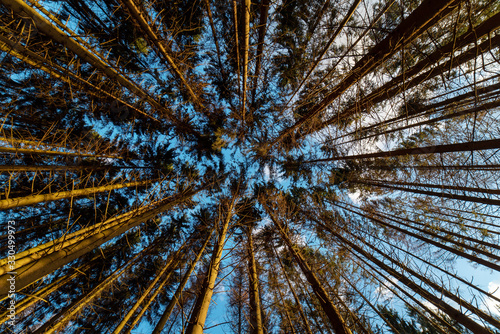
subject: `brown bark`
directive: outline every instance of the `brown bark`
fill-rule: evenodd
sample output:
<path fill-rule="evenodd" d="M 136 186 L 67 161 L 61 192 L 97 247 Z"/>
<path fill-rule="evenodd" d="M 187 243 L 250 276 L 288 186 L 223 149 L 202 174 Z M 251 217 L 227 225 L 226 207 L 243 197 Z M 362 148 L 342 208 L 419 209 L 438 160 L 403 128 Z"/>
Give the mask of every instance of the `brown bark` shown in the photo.
<path fill-rule="evenodd" d="M 437 145 L 415 148 L 403 149 L 399 149 L 392 151 L 371 153 L 346 156 L 341 156 L 328 158 L 304 161 L 305 164 L 310 163 L 328 162 L 330 161 L 349 160 L 364 159 L 386 157 L 393 157 L 411 155 L 429 154 L 448 153 L 457 152 L 476 151 L 492 149 L 500 149 L 500 139 L 492 139 L 494 140 L 477 141 L 473 142 L 452 144 Z"/>
<path fill-rule="evenodd" d="M 283 240 L 307 279 L 319 301 L 324 311 L 328 317 L 336 334 L 350 334 L 351 332 L 337 308 L 333 303 L 316 275 L 298 250 L 297 251 L 284 228 L 267 206 L 266 204 L 261 202 L 273 222 L 277 228 L 282 239 Z"/>
<path fill-rule="evenodd" d="M 301 81 L 295 90 L 291 95 L 288 104 L 300 90 L 309 77 L 314 71 L 328 51 L 334 42 L 337 37 L 350 19 L 354 13 L 356 9 L 361 2 L 361 0 L 355 0 L 352 4 L 348 12 L 344 17 L 337 28 L 328 41 L 325 46 L 321 51 L 319 55 L 309 69 L 305 76 Z"/>
<path fill-rule="evenodd" d="M 140 306 L 167 271 L 173 272 L 174 268 L 178 266 L 180 258 L 180 254 L 186 247 L 188 243 L 187 239 L 179 248 L 177 251 L 169 256 L 163 265 L 163 268 L 157 273 L 155 278 L 153 279 L 145 290 L 132 307 L 122 319 L 118 326 L 114 329 L 113 334 L 117 334 L 121 332 L 131 318 L 135 312 Z"/>
<path fill-rule="evenodd" d="M 240 79 L 240 56 L 239 43 L 238 22 L 237 0 L 232 0 L 233 8 L 233 16 L 234 22 L 235 36 L 236 66 L 238 81 L 238 94 L 239 96 L 241 92 Z"/>
<path fill-rule="evenodd" d="M 248 263 L 249 288 L 250 310 L 250 334 L 264 334 L 262 320 L 260 297 L 259 286 L 259 281 L 256 262 L 254 254 L 253 238 L 252 233 L 252 228 L 249 227 L 247 231 L 247 241 Z"/>
<path fill-rule="evenodd" d="M 124 265 L 116 270 L 89 292 L 77 299 L 77 304 L 73 303 L 61 313 L 58 314 L 57 323 L 49 324 L 50 325 L 44 324 L 43 332 L 40 328 L 36 331 L 49 334 L 61 331 L 70 320 L 97 297 L 112 286 L 115 281 L 125 272 L 129 270 L 138 260 L 143 258 L 152 248 L 157 245 L 153 244 L 146 248 L 145 248 L 132 258 Z"/>
<path fill-rule="evenodd" d="M 408 235 L 425 242 L 426 243 L 448 251 L 453 254 L 467 259 L 492 269 L 500 272 L 500 266 L 495 263 L 464 252 L 444 244 L 443 242 L 439 242 L 395 225 L 389 223 L 381 219 L 378 219 L 372 216 L 355 211 L 338 205 L 341 208 L 366 218 L 376 223 L 393 229 L 404 234 Z M 484 254 L 491 257 L 498 258 L 495 255 L 488 253 L 476 248 L 462 243 L 454 242 L 454 243 L 461 247 L 470 249 Z M 448 238 L 443 237 L 429 231 L 424 231 L 414 228 L 415 229 L 426 234 L 431 235 L 446 242 L 453 242 L 453 241 Z M 378 214 L 377 215 L 385 219 L 394 221 L 394 219 Z M 400 220 L 394 222 L 399 224 Z M 412 227 L 402 223 L 402 225 Z"/>
<path fill-rule="evenodd" d="M 440 192 L 436 192 L 417 189 L 412 189 L 407 187 L 395 186 L 387 184 L 383 184 L 379 183 L 375 184 L 371 183 L 366 184 L 374 185 L 378 187 L 386 188 L 394 190 L 401 190 L 401 191 L 414 193 L 437 197 L 444 198 L 459 200 L 471 202 L 492 205 L 500 205 L 500 200 L 494 199 L 477 197 Z M 485 194 L 488 190 L 484 190 Z"/>
<path fill-rule="evenodd" d="M 194 270 L 196 265 L 200 259 L 204 252 L 207 245 L 210 240 L 213 231 L 211 231 L 196 256 L 191 263 L 188 270 L 184 275 L 182 280 L 179 285 L 170 302 L 167 306 L 165 310 L 153 331 L 152 334 L 160 334 L 169 318 L 175 306 L 180 298 L 185 286 L 188 282 L 191 275 Z"/>
<path fill-rule="evenodd" d="M 180 69 L 175 62 L 171 55 L 171 51 L 165 43 L 162 43 L 163 39 L 158 36 L 153 30 L 151 25 L 148 21 L 147 14 L 143 13 L 139 7 L 135 4 L 133 0 L 120 0 L 121 3 L 125 5 L 135 21 L 137 22 L 141 29 L 148 37 L 151 43 L 155 46 L 155 50 L 159 55 L 161 57 L 166 60 L 168 64 L 172 69 L 173 73 L 187 90 L 188 93 L 195 103 L 204 108 L 204 107 L 199 98 L 195 93 L 191 86 L 183 75 Z"/>
<path fill-rule="evenodd" d="M 243 24 L 244 28 L 244 32 L 243 59 L 243 78 L 242 101 L 242 119 L 244 123 L 246 119 L 245 113 L 246 114 L 247 87 L 248 68 L 249 48 L 250 24 L 250 20 L 251 0 L 242 0 L 243 4 L 243 14 L 244 20 Z"/>
<path fill-rule="evenodd" d="M 237 200 L 236 196 L 233 196 L 227 209 L 226 216 L 222 222 L 222 227 L 219 233 L 219 237 L 217 243 L 214 247 L 210 264 L 200 292 L 197 297 L 190 319 L 189 324 L 186 330 L 186 334 L 202 334 L 209 307 L 219 270 L 224 245 L 227 233 Z"/>
<path fill-rule="evenodd" d="M 144 181 L 140 181 L 125 183 L 121 183 L 102 186 L 89 188 L 77 189 L 68 191 L 64 191 L 47 194 L 30 195 L 23 197 L 18 197 L 0 200 L 0 210 L 5 210 L 7 209 L 25 206 L 34 205 L 38 203 L 55 201 L 63 199 L 86 196 L 93 195 L 93 194 L 131 187 L 142 187 L 157 181 L 159 180 L 146 180 Z"/>
<path fill-rule="evenodd" d="M 422 74 L 424 69 L 436 64 L 443 58 L 454 51 L 478 40 L 492 31 L 500 27 L 500 12 L 482 23 L 478 26 L 473 28 L 444 46 L 438 49 L 408 70 L 392 79 L 392 80 L 362 99 L 361 105 L 356 106 L 356 109 L 364 109 L 371 105 L 377 104 L 394 96 L 403 90 L 409 89 L 417 85 L 426 80 L 428 80 L 469 60 L 476 57 L 481 53 L 485 52 L 496 46 L 500 43 L 500 38 L 493 38 L 455 57 L 451 60 L 436 67 Z M 339 115 L 334 116 L 330 122 L 338 120 L 338 117 L 343 118 L 354 113 L 355 109 L 351 108 L 344 111 Z M 409 80 L 407 79 L 418 74 L 416 78 Z M 399 84 L 404 84 L 404 87 L 398 87 Z"/>
<path fill-rule="evenodd" d="M 172 207 L 187 200 L 202 189 L 187 191 L 168 198 L 158 204 L 149 206 L 136 212 L 136 216 L 129 214 L 124 214 L 106 221 L 102 224 L 113 223 L 111 227 L 100 231 L 96 230 L 89 236 L 76 232 L 76 239 L 66 242 L 64 237 L 58 241 L 35 247 L 23 253 L 29 255 L 29 258 L 19 260 L 16 254 L 16 287 L 19 289 L 31 284 L 46 275 L 96 248 L 104 243 L 138 225 L 149 219 L 153 218 L 161 212 L 168 210 Z M 9 275 L 6 273 L 12 271 L 8 265 L 6 259 L 2 259 L 0 270 L 0 297 L 6 295 L 9 289 L 6 279 Z M 47 255 L 47 250 L 52 251 Z"/>
<path fill-rule="evenodd" d="M 264 44 L 265 36 L 267 28 L 267 24 L 270 0 L 263 0 L 260 6 L 260 12 L 258 32 L 258 37 L 256 57 L 256 61 L 254 74 L 252 92 L 252 106 L 255 106 L 255 101 L 258 81 L 260 73 L 262 60 L 263 56 Z"/>
<path fill-rule="evenodd" d="M 93 153 L 83 153 L 75 152 L 59 151 L 39 149 L 26 148 L 4 147 L 0 147 L 0 153 L 19 154 L 25 154 L 48 155 L 64 156 L 79 157 L 88 157 L 110 159 L 122 159 L 122 157 L 113 155 L 101 155 Z"/>
<path fill-rule="evenodd" d="M 308 113 L 297 121 L 291 126 L 282 131 L 279 136 L 268 143 L 268 149 L 290 135 L 307 121 L 315 117 L 349 88 L 359 80 L 401 49 L 404 45 L 408 45 L 420 35 L 450 13 L 459 0 L 448 0 L 444 1 L 424 0 L 407 18 L 403 20 L 395 30 L 389 34 L 386 38 L 371 49 L 369 53 L 356 63 L 354 67 L 330 93 L 319 103 L 312 107 Z"/>
<path fill-rule="evenodd" d="M 456 320 L 474 333 L 491 333 L 491 332 L 445 302 L 417 284 L 410 278 L 403 274 L 399 273 L 394 269 L 364 250 L 356 244 L 345 238 L 325 224 L 320 224 L 325 228 L 343 244 L 348 246 L 396 278 L 402 283 L 445 312 L 452 318 Z M 372 250 L 378 253 L 402 269 L 405 273 L 409 273 L 441 293 L 452 300 L 466 307 L 482 318 L 498 327 L 498 322 L 490 316 L 479 310 L 470 304 L 440 286 L 393 259 L 373 246 L 366 243 L 358 237 L 353 236 L 359 241 L 371 247 Z"/>
<path fill-rule="evenodd" d="M 295 291 L 295 289 L 291 283 L 279 255 L 278 254 L 273 244 L 272 247 L 278 261 L 280 267 L 282 271 L 287 282 L 287 284 L 294 297 L 295 302 L 298 307 L 300 316 L 302 318 L 306 332 L 309 334 L 313 334 L 308 321 L 303 310 L 300 300 L 297 295 Z"/>

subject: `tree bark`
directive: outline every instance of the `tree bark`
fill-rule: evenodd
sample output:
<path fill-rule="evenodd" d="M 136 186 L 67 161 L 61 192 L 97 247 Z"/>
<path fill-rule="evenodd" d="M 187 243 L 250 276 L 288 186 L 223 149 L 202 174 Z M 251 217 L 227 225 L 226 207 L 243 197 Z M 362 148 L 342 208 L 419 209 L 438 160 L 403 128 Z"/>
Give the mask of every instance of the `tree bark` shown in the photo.
<path fill-rule="evenodd" d="M 222 254 L 228 229 L 233 213 L 236 201 L 236 195 L 231 200 L 231 201 L 228 207 L 226 216 L 223 221 L 222 227 L 219 233 L 219 237 L 212 254 L 212 258 L 201 290 L 196 300 L 190 319 L 189 324 L 186 330 L 186 334 L 202 334 L 209 307 L 215 286 L 215 282 L 217 278 L 221 261 Z"/>
<path fill-rule="evenodd" d="M 301 304 L 300 300 L 297 295 L 293 286 L 292 285 L 281 260 L 273 244 L 272 247 L 285 278 L 289 287 L 289 288 L 293 295 L 296 303 L 299 309 L 299 313 L 303 321 L 305 329 L 308 334 L 312 334 L 312 330 L 311 329 L 308 321 Z"/>
<path fill-rule="evenodd" d="M 153 280 L 151 281 L 149 285 L 144 291 L 140 297 L 138 298 L 136 302 L 123 318 L 116 328 L 114 329 L 113 334 L 119 334 L 144 300 L 150 293 L 156 285 L 160 279 L 164 276 L 168 269 L 171 273 L 175 267 L 177 267 L 180 257 L 180 252 L 186 248 L 188 241 L 187 239 L 179 248 L 174 254 L 171 254 L 163 265 L 163 267 Z"/>
<path fill-rule="evenodd" d="M 152 334 L 161 334 L 162 331 L 182 293 L 186 284 L 188 283 L 189 279 L 197 264 L 204 252 L 209 241 L 210 241 L 213 229 L 208 235 L 204 243 L 195 258 L 191 263 L 188 270 L 184 275 L 182 280 L 179 285 L 171 300 L 167 306 L 165 310 L 153 331 Z"/>
<path fill-rule="evenodd" d="M 31 195 L 24 197 L 19 197 L 0 200 L 0 210 L 4 210 L 19 207 L 33 205 L 44 202 L 49 202 L 63 199 L 87 196 L 103 192 L 132 187 L 142 187 L 157 181 L 162 181 L 160 180 L 143 180 L 145 181 L 140 181 L 125 183 L 121 183 L 102 186 L 89 188 L 77 189 L 68 191 L 64 191 L 46 194 Z"/>
<path fill-rule="evenodd" d="M 307 121 L 315 117 L 349 88 L 367 74 L 401 49 L 404 45 L 408 45 L 420 35 L 450 13 L 454 7 L 461 0 L 448 0 L 444 1 L 424 0 L 407 18 L 403 20 L 395 30 L 389 34 L 386 38 L 371 49 L 370 52 L 357 62 L 353 68 L 342 80 L 325 98 L 310 109 L 309 112 L 297 121 L 291 126 L 282 131 L 279 136 L 269 142 L 267 149 L 281 141 L 290 135 Z"/>
<path fill-rule="evenodd" d="M 66 246 L 64 237 L 55 242 L 51 242 L 47 245 L 43 245 L 33 248 L 28 251 L 23 253 L 29 254 L 29 257 L 21 267 L 16 254 L 16 267 L 12 270 L 5 259 L 0 260 L 0 295 L 2 297 L 8 293 L 9 289 L 6 279 L 10 276 L 8 272 L 16 271 L 16 285 L 17 289 L 21 289 L 26 286 L 31 284 L 46 275 L 94 249 L 113 238 L 122 234 L 134 227 L 148 220 L 178 204 L 184 202 L 204 188 L 199 189 L 184 192 L 171 197 L 163 201 L 155 207 L 151 206 L 147 207 L 148 210 L 141 210 L 137 216 L 130 216 L 130 214 L 124 214 L 106 221 L 116 223 L 115 225 L 103 231 L 96 231 L 91 236 L 81 235 L 77 236 L 76 241 L 72 241 L 70 245 Z M 47 249 L 52 249 L 51 253 L 47 255 Z"/>
<path fill-rule="evenodd" d="M 252 233 L 252 228 L 248 226 L 247 235 L 247 241 L 248 263 L 249 286 L 250 308 L 250 334 L 264 334 L 262 320 L 260 297 L 259 286 L 259 281 L 256 262 L 254 254 L 253 238 Z"/>
<path fill-rule="evenodd" d="M 346 156 L 341 156 L 329 158 L 310 160 L 301 162 L 305 164 L 343 160 L 349 160 L 364 159 L 386 157 L 393 157 L 411 155 L 429 154 L 448 153 L 457 152 L 476 151 L 492 149 L 500 149 L 500 139 L 491 139 L 493 140 L 477 141 L 464 143 L 437 145 L 405 149 L 398 149 L 393 151 L 379 152 Z"/>
<path fill-rule="evenodd" d="M 277 228 L 282 239 L 285 243 L 307 279 L 319 301 L 324 311 L 328 317 L 336 334 L 351 334 L 350 330 L 347 326 L 345 322 L 337 308 L 333 303 L 318 278 L 301 254 L 294 247 L 294 245 L 288 236 L 284 228 L 267 206 L 265 203 L 261 202 L 273 222 Z"/>

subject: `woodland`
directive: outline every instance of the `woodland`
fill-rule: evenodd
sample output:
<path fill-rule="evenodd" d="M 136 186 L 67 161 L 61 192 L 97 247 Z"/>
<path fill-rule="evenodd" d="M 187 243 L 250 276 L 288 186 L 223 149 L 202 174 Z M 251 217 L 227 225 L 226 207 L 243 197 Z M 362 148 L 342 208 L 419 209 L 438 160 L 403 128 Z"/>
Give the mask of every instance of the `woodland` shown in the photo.
<path fill-rule="evenodd" d="M 0 333 L 133 333 L 368 334 L 500 333 L 500 2 L 489 0 L 0 0 Z"/>

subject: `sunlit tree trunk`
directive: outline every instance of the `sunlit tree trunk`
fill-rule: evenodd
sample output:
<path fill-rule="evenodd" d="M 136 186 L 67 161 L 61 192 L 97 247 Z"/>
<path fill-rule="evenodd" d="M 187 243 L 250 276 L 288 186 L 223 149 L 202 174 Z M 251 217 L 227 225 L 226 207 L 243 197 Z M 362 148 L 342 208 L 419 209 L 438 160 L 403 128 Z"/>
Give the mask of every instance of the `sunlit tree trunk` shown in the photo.
<path fill-rule="evenodd" d="M 280 257 L 276 250 L 274 246 L 273 245 L 273 249 L 284 276 L 287 282 L 287 284 L 294 297 L 294 299 L 298 307 L 299 311 L 299 313 L 303 321 L 305 329 L 308 334 L 312 334 L 312 331 L 307 318 L 304 312 L 302 305 L 294 288 L 287 274 Z"/>
<path fill-rule="evenodd" d="M 218 217 L 222 224 L 217 242 L 214 247 L 210 264 L 200 292 L 197 297 L 190 319 L 189 324 L 186 330 L 186 334 L 202 334 L 209 307 L 215 286 L 215 284 L 219 271 L 223 249 L 227 233 L 236 202 L 236 195 L 231 200 L 226 212 L 226 216 L 224 218 Z"/>
<path fill-rule="evenodd" d="M 282 239 L 283 240 L 307 279 L 319 301 L 324 311 L 328 317 L 336 334 L 350 334 L 351 332 L 348 327 L 337 308 L 333 303 L 316 275 L 312 270 L 306 261 L 300 253 L 295 247 L 284 228 L 267 206 L 267 205 L 261 202 L 278 230 Z"/>
<path fill-rule="evenodd" d="M 133 187 L 141 187 L 162 180 L 143 180 L 145 181 L 140 181 L 125 183 L 120 183 L 96 187 L 57 192 L 48 194 L 31 195 L 24 197 L 19 197 L 0 200 L 0 209 L 7 209 L 31 205 L 37 204 L 38 203 L 55 201 L 65 199 L 92 195 L 98 193 L 110 191 L 118 189 Z"/>
<path fill-rule="evenodd" d="M 110 288 L 117 279 L 127 271 L 139 260 L 143 258 L 156 244 L 152 244 L 152 245 L 144 249 L 130 260 L 123 266 L 116 270 L 94 288 L 83 296 L 79 298 L 77 303 L 72 305 L 67 309 L 65 309 L 63 314 L 59 314 L 57 318 L 57 323 L 50 325 L 43 329 L 43 333 L 52 334 L 50 333 L 60 332 L 64 327 L 74 316 L 80 312 L 99 295 Z"/>
<path fill-rule="evenodd" d="M 136 302 L 123 318 L 116 328 L 114 329 L 113 334 L 117 334 L 121 332 L 133 315 L 153 289 L 167 271 L 173 272 L 173 269 L 178 266 L 180 258 L 181 252 L 185 249 L 187 245 L 189 240 L 186 240 L 179 248 L 174 254 L 171 254 L 163 266 L 163 268 L 157 273 L 155 277 L 137 300 Z"/>
<path fill-rule="evenodd" d="M 269 142 L 267 149 L 288 137 L 309 120 L 317 116 L 329 105 L 363 77 L 372 71 L 379 65 L 400 50 L 404 45 L 408 45 L 420 35 L 452 11 L 459 0 L 448 0 L 444 1 L 424 0 L 409 16 L 402 21 L 396 29 L 392 32 L 382 41 L 375 46 L 360 60 L 355 65 L 343 78 L 322 101 L 318 103 L 310 109 L 308 113 L 298 120 L 291 126 L 285 129 L 274 139 Z"/>
<path fill-rule="evenodd" d="M 26 255 L 19 260 L 17 260 L 20 254 L 16 254 L 16 267 L 11 269 L 6 258 L 0 260 L 0 296 L 4 296 L 8 292 L 9 288 L 6 279 L 11 276 L 6 272 L 16 271 L 16 287 L 20 289 L 36 281 L 46 275 L 98 247 L 104 243 L 138 225 L 149 219 L 156 217 L 160 213 L 165 211 L 176 205 L 189 199 L 202 189 L 198 189 L 182 193 L 167 199 L 155 207 L 150 205 L 145 211 L 143 207 L 135 212 L 124 214 L 114 218 L 109 219 L 102 224 L 105 225 L 113 222 L 112 226 L 101 231 L 97 230 L 92 233 L 88 236 L 81 233 L 75 232 L 76 238 L 66 243 L 66 239 L 71 237 L 71 234 L 57 241 L 38 246 L 22 253 Z M 47 250 L 52 251 L 47 255 Z"/>
<path fill-rule="evenodd" d="M 416 273 L 400 263 L 398 265 L 406 274 L 401 274 L 375 257 L 374 255 L 370 254 L 354 243 L 342 236 L 326 225 L 322 224 L 325 227 L 339 240 L 345 245 L 347 245 L 367 259 L 368 259 L 387 272 L 411 289 L 422 296 L 424 299 L 429 301 L 450 315 L 454 319 L 469 329 L 474 333 L 491 333 L 487 329 L 477 323 L 473 320 L 466 316 L 461 312 L 456 310 L 440 298 L 434 295 L 420 286 L 411 279 L 406 273 L 415 274 L 417 275 L 419 279 L 441 292 L 444 292 L 447 297 L 454 299 L 460 299 L 453 294 L 446 291 L 444 288 L 433 283 L 428 279 L 417 274 Z M 458 300 L 460 304 L 465 303 L 466 307 L 472 307 L 475 312 L 479 312 L 481 316 L 487 318 L 487 321 L 495 323 L 495 326 L 498 326 L 497 321 L 462 300 Z M 396 261 L 372 246 L 372 249 L 386 258 L 396 263 Z"/>
<path fill-rule="evenodd" d="M 182 280 L 179 285 L 171 300 L 167 306 L 156 326 L 151 334 L 160 334 L 169 318 L 175 306 L 180 298 L 185 286 L 188 282 L 190 277 L 196 266 L 196 265 L 202 256 L 208 243 L 211 240 L 212 230 L 208 235 L 204 243 L 197 254 L 195 258 L 191 262 L 188 269 L 184 275 Z"/>
<path fill-rule="evenodd" d="M 243 78 L 242 101 L 242 119 L 245 123 L 246 115 L 247 85 L 248 70 L 249 48 L 250 26 L 250 18 L 251 4 L 251 0 L 242 0 L 243 4 L 243 14 L 244 20 L 243 24 L 244 28 L 244 34 L 243 38 L 244 42 L 243 49 Z"/>
<path fill-rule="evenodd" d="M 249 286 L 250 308 L 250 333 L 255 334 L 262 334 L 264 333 L 263 329 L 261 308 L 259 286 L 259 281 L 256 262 L 254 252 L 253 239 L 252 232 L 252 228 L 249 227 L 247 231 L 247 242 L 248 262 Z"/>

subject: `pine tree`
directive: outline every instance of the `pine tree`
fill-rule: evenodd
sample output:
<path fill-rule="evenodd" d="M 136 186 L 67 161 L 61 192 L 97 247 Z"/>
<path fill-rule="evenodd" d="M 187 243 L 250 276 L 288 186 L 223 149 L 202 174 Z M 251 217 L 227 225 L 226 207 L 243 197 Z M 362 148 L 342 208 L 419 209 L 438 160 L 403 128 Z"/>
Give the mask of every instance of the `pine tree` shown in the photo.
<path fill-rule="evenodd" d="M 233 0 L 109 0 L 0 0 L 0 226 L 0 322 L 7 332 L 130 333 L 150 328 L 155 333 L 175 332 L 298 333 L 499 333 L 498 294 L 475 280 L 479 274 L 500 272 L 499 227 L 499 112 L 500 3 L 489 0 L 379 0 L 375 1 Z"/>

